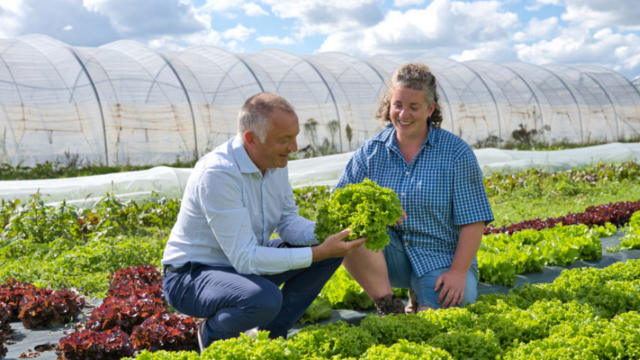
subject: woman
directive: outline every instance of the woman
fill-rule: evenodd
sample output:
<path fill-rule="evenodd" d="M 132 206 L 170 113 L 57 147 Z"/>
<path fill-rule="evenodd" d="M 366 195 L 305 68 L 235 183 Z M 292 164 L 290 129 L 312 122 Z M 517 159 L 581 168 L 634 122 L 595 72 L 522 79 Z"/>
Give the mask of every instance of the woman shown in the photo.
<path fill-rule="evenodd" d="M 398 195 L 405 211 L 402 219 L 388 230 L 392 242 L 381 252 L 376 253 L 361 247 L 346 257 L 343 265 L 375 302 L 381 317 L 391 313 L 405 313 L 402 301 L 393 295 L 392 287 L 411 287 L 412 300 L 407 312 L 413 312 L 455 306 L 474 301 L 477 296 L 477 253 L 485 225 L 495 220 L 484 188 L 482 173 L 472 149 L 463 140 L 440 127 L 443 120 L 438 102 L 435 78 L 425 64 L 406 64 L 395 71 L 380 102 L 376 117 L 389 124 L 380 132 L 363 144 L 353 155 L 339 181 L 337 188 L 369 178 L 381 186 L 393 189 Z"/>

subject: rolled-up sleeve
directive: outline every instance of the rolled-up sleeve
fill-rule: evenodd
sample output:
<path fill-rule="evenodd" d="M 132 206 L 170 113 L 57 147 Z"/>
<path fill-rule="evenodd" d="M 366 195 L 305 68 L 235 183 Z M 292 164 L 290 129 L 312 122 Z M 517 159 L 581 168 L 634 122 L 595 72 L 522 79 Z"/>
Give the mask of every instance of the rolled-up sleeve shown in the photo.
<path fill-rule="evenodd" d="M 198 193 L 199 201 L 208 223 L 214 234 L 222 250 L 238 273 L 263 275 L 280 273 L 288 270 L 309 267 L 312 261 L 312 250 L 308 248 L 273 248 L 260 246 L 252 229 L 250 215 L 242 200 L 242 182 L 238 175 L 226 170 L 209 169 L 204 172 L 198 184 Z"/>
<path fill-rule="evenodd" d="M 483 221 L 487 224 L 493 221 L 494 217 L 489 200 L 484 187 L 482 172 L 475 155 L 470 147 L 464 146 L 454 163 L 453 184 L 453 219 L 454 225 L 460 226 L 477 222 Z"/>

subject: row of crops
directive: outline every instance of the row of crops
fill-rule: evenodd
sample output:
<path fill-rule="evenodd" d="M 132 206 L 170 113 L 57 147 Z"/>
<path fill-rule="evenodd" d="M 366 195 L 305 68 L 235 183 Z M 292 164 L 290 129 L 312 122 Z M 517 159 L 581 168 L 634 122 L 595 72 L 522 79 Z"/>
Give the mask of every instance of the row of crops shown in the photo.
<path fill-rule="evenodd" d="M 180 200 L 155 197 L 141 202 L 121 202 L 109 193 L 91 209 L 83 210 L 63 203 L 54 207 L 45 205 L 46 194 L 35 194 L 27 201 L 1 201 L 0 214 L 3 230 L 0 234 L 0 297 L 0 356 L 10 321 L 22 321 L 26 328 L 49 327 L 76 317 L 84 305 L 83 297 L 105 298 L 103 304 L 91 312 L 86 328 L 61 341 L 57 350 L 61 359 L 97 358 L 96 354 L 86 351 L 103 351 L 107 359 L 133 356 L 135 350 L 189 350 L 195 347 L 193 320 L 176 315 L 164 301 L 157 271 L 167 236 L 180 208 Z M 472 307 L 381 319 L 368 317 L 359 328 L 341 324 L 307 328 L 289 340 L 269 341 L 265 335 L 218 342 L 204 354 L 159 352 L 140 354 L 139 358 L 178 359 L 311 358 L 315 357 L 414 358 L 472 358 L 523 358 L 527 352 L 562 348 L 567 342 L 580 353 L 583 346 L 596 354 L 593 358 L 639 358 L 638 354 L 620 352 L 632 349 L 622 339 L 615 353 L 604 356 L 596 349 L 610 342 L 608 337 L 638 339 L 638 332 L 619 335 L 621 323 L 637 331 L 640 323 L 633 311 L 640 310 L 638 263 L 630 262 L 605 269 L 565 272 L 554 284 L 533 286 L 505 297 L 483 296 Z M 602 256 L 601 238 L 625 232 L 622 244 L 611 251 L 640 248 L 640 197 L 640 165 L 634 162 L 617 165 L 600 164 L 558 173 L 547 173 L 533 170 L 511 175 L 494 175 L 484 180 L 497 219 L 495 225 L 487 228 L 478 256 L 480 281 L 512 286 L 516 274 L 539 271 L 546 265 L 568 265 L 577 260 L 595 260 Z M 311 322 L 329 316 L 331 309 L 373 309 L 373 302 L 344 269 L 340 267 L 300 322 Z M 302 216 L 315 220 L 328 198 L 328 187 L 297 189 L 295 195 Z M 552 311 L 574 314 L 565 320 L 541 319 L 536 306 L 547 306 Z M 516 323 L 525 322 L 525 316 L 532 316 L 538 324 L 520 334 Z M 590 311 L 596 323 L 572 324 L 577 319 L 588 320 L 588 316 L 576 316 L 577 311 Z M 570 332 L 562 326 L 593 329 L 593 333 Z M 596 296 L 597 285 L 615 295 Z M 406 297 L 406 289 L 395 289 L 397 294 Z M 449 316 L 467 321 L 442 320 Z M 571 292 L 565 285 L 575 280 Z M 417 330 L 423 327 L 438 331 Z"/>

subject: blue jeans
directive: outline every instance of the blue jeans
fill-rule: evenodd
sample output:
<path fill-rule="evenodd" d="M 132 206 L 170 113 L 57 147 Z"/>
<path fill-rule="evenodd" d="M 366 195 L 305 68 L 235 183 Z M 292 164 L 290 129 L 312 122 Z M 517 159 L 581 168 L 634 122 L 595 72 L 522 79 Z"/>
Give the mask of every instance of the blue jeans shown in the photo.
<path fill-rule="evenodd" d="M 178 311 L 189 316 L 207 319 L 203 334 L 203 345 L 207 346 L 216 340 L 238 337 L 240 333 L 255 327 L 270 331 L 270 338 L 286 337 L 289 329 L 301 317 L 342 262 L 343 258 L 333 258 L 313 263 L 307 268 L 291 270 L 272 275 L 246 275 L 237 273 L 234 268 L 223 266 L 209 266 L 197 263 L 188 263 L 177 271 L 165 274 L 163 284 L 166 300 Z M 269 247 L 292 247 L 278 238 L 267 243 Z M 278 287 L 283 284 L 282 290 Z"/>
<path fill-rule="evenodd" d="M 434 309 L 438 309 L 442 308 L 442 303 L 437 302 L 442 286 L 438 291 L 434 291 L 436 282 L 439 276 L 448 271 L 449 267 L 442 268 L 431 271 L 419 278 L 416 276 L 409 259 L 404 250 L 403 244 L 401 239 L 402 233 L 393 229 L 389 229 L 390 244 L 385 247 L 383 251 L 387 264 L 390 282 L 392 287 L 403 288 L 411 287 L 417 292 L 418 300 L 420 306 L 426 305 Z M 472 265 L 466 276 L 463 301 L 462 304 L 469 302 L 473 303 L 477 297 L 478 270 L 476 265 Z"/>

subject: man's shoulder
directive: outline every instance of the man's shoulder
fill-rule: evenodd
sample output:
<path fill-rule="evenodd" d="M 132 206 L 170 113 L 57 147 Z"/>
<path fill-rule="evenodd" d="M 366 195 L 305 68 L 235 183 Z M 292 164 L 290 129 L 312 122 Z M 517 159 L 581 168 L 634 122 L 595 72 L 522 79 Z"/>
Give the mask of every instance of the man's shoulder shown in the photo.
<path fill-rule="evenodd" d="M 241 173 L 233 155 L 231 141 L 230 140 L 212 150 L 197 161 L 192 174 L 193 180 L 199 183 L 205 178 L 209 179 L 205 182 L 210 186 L 209 181 L 212 176 L 217 178 L 221 176 L 241 179 Z"/>
<path fill-rule="evenodd" d="M 237 170 L 238 167 L 234 158 L 232 144 L 232 139 L 222 144 L 203 156 L 197 163 L 197 165 L 200 164 L 203 168 L 203 170 Z"/>

